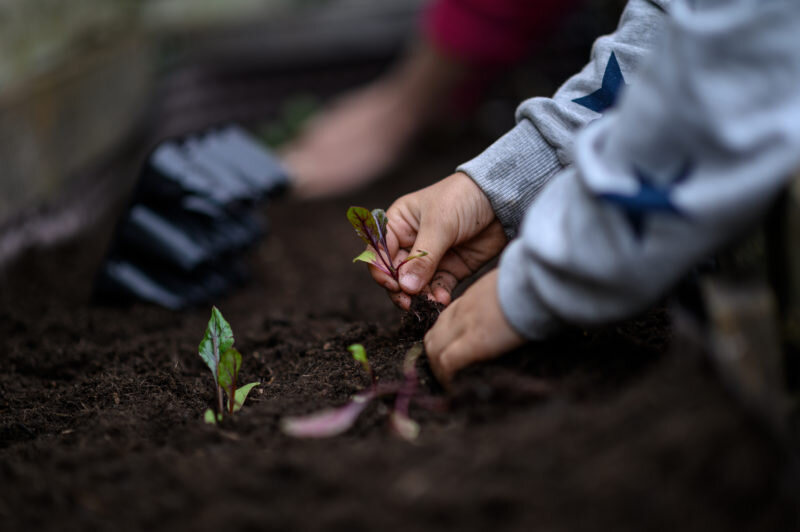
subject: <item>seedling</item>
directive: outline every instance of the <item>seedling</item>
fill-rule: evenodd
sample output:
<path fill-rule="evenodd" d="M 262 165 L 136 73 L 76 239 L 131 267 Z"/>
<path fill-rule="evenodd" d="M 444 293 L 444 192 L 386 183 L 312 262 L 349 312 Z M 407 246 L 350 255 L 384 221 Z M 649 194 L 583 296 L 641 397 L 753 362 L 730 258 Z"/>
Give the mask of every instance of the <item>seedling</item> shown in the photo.
<path fill-rule="evenodd" d="M 213 424 L 221 421 L 225 410 L 230 416 L 241 409 L 250 391 L 259 383 L 253 382 L 237 388 L 239 371 L 242 363 L 242 356 L 237 350 L 233 348 L 234 338 L 231 327 L 217 308 L 213 307 L 204 337 L 199 346 L 199 355 L 205 361 L 212 373 L 217 393 L 217 406 L 216 413 L 211 409 L 207 409 L 204 415 L 205 422 Z M 223 410 L 223 389 L 227 397 L 227 404 Z"/>
<path fill-rule="evenodd" d="M 417 386 L 416 362 L 423 350 L 421 344 L 414 345 L 406 354 L 404 362 L 404 381 L 378 384 L 367 358 L 363 345 L 355 344 L 348 348 L 355 360 L 359 361 L 371 378 L 370 388 L 353 396 L 349 402 L 339 408 L 327 409 L 305 416 L 284 418 L 281 424 L 282 431 L 291 436 L 301 438 L 323 438 L 338 435 L 348 430 L 371 401 L 382 396 L 395 395 L 395 404 L 389 418 L 391 427 L 402 438 L 411 441 L 417 438 L 420 430 L 418 424 L 409 417 L 408 412 L 411 400 L 415 398 Z"/>
<path fill-rule="evenodd" d="M 373 389 L 377 384 L 375 375 L 368 360 L 365 348 L 360 344 L 353 344 L 348 347 L 348 350 L 356 361 L 362 364 L 362 366 L 370 378 Z"/>
<path fill-rule="evenodd" d="M 386 237 L 386 230 L 388 219 L 385 212 L 381 209 L 375 209 L 371 211 L 363 207 L 351 206 L 347 212 L 347 217 L 359 237 L 370 247 L 354 258 L 353 262 L 365 262 L 374 266 L 396 280 L 399 280 L 399 271 L 401 267 L 410 261 L 427 255 L 427 251 L 417 250 L 417 254 L 409 256 L 395 266 L 389 252 Z"/>

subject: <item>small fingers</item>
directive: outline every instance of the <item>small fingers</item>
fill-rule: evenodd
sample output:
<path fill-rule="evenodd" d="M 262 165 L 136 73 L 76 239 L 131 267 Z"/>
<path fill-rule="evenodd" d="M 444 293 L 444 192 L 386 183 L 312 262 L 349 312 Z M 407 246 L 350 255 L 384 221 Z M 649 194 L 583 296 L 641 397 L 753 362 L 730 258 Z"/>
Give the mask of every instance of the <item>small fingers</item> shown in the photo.
<path fill-rule="evenodd" d="M 415 203 L 410 197 L 414 195 L 407 195 L 402 197 L 393 203 L 386 212 L 388 220 L 387 243 L 391 252 L 395 252 L 400 248 L 408 248 L 414 245 L 416 239 L 419 226 L 418 216 L 414 213 L 415 209 L 411 206 Z"/>
<path fill-rule="evenodd" d="M 448 356 L 444 356 L 446 352 L 451 345 L 461 334 L 457 320 L 452 319 L 455 304 L 441 313 L 437 321 L 424 337 L 424 346 L 433 372 L 439 382 L 446 387 L 449 383 L 455 370 L 452 367 L 452 357 Z"/>
<path fill-rule="evenodd" d="M 410 309 L 411 301 L 411 296 L 401 291 L 391 292 L 393 291 L 387 291 L 390 298 L 396 306 L 403 310 L 407 311 Z"/>
<path fill-rule="evenodd" d="M 473 272 L 463 259 L 461 255 L 453 250 L 449 250 L 443 257 L 431 281 L 430 285 L 433 296 L 435 300 L 445 305 L 449 305 L 452 300 L 452 293 L 460 281 L 472 274 Z"/>
<path fill-rule="evenodd" d="M 412 298 L 412 296 L 402 291 L 396 291 L 386 290 L 391 300 L 400 308 L 407 311 L 410 310 Z M 429 300 L 436 301 L 431 291 L 430 287 L 425 287 L 420 293 L 420 295 L 426 296 Z"/>
<path fill-rule="evenodd" d="M 458 339 L 446 347 L 441 351 L 428 350 L 428 336 L 426 335 L 425 340 L 425 344 L 431 369 L 437 379 L 445 388 L 449 388 L 455 373 L 464 367 L 469 363 L 460 355 L 464 350 L 465 346 Z"/>
<path fill-rule="evenodd" d="M 375 282 L 388 291 L 392 292 L 396 292 L 400 290 L 399 284 L 389 275 L 376 266 L 370 264 L 368 267 L 369 272 Z"/>
<path fill-rule="evenodd" d="M 458 283 L 458 279 L 451 273 L 446 271 L 441 270 L 436 272 L 430 284 L 431 293 L 434 300 L 446 306 L 449 305 L 452 300 L 452 293 Z"/>

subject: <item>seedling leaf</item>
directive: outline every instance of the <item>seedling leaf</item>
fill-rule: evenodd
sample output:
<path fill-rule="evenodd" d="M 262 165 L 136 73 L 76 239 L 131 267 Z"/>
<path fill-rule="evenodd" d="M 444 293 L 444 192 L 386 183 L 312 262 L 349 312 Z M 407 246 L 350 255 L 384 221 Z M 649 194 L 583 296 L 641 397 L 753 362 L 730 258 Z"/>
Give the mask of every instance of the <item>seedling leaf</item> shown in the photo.
<path fill-rule="evenodd" d="M 250 383 L 238 389 L 238 377 L 242 362 L 242 355 L 233 347 L 234 339 L 231 327 L 216 307 L 212 307 L 212 313 L 204 337 L 199 346 L 199 353 L 208 366 L 212 371 L 216 387 L 217 403 L 216 412 L 209 409 L 204 414 L 204 418 L 207 423 L 217 423 L 223 419 L 223 388 L 227 397 L 227 413 L 232 414 L 241 409 L 249 393 L 259 382 Z"/>
<path fill-rule="evenodd" d="M 355 360 L 361 363 L 364 368 L 366 372 L 370 373 L 370 365 L 367 357 L 365 348 L 360 344 L 351 344 L 347 349 L 352 355 Z"/>
<path fill-rule="evenodd" d="M 428 252 L 421 250 L 417 250 L 417 254 L 408 256 L 408 257 L 398 264 L 397 269 L 398 270 L 404 265 L 411 261 L 425 256 L 428 255 Z"/>
<path fill-rule="evenodd" d="M 354 359 L 362 364 L 363 367 L 369 376 L 372 384 L 373 392 L 377 384 L 375 375 L 370 365 L 367 357 L 365 348 L 360 344 L 351 344 L 348 348 Z"/>
<path fill-rule="evenodd" d="M 324 410 L 307 416 L 285 418 L 281 423 L 281 429 L 287 435 L 300 438 L 322 438 L 335 436 L 343 433 L 351 427 L 372 398 L 373 394 L 360 394 L 353 397 L 351 401 L 342 407 Z"/>
<path fill-rule="evenodd" d="M 251 382 L 237 389 L 234 395 L 234 403 L 232 411 L 234 413 L 240 410 L 245 402 L 251 390 L 256 386 L 260 384 L 260 382 Z M 230 403 L 228 403 L 228 407 L 230 411 Z"/>
<path fill-rule="evenodd" d="M 215 384 L 219 386 L 218 371 L 221 353 L 224 353 L 232 347 L 234 343 L 233 333 L 229 324 L 224 318 L 219 310 L 214 306 L 212 310 L 205 334 L 199 346 L 199 355 L 205 361 L 212 373 Z"/>
<path fill-rule="evenodd" d="M 417 254 L 409 256 L 395 267 L 389 251 L 386 234 L 388 218 L 385 212 L 381 208 L 370 211 L 363 207 L 351 206 L 347 212 L 347 217 L 359 237 L 371 248 L 363 252 L 352 261 L 355 262 L 361 261 L 371 264 L 396 280 L 399 280 L 399 268 L 410 261 L 425 256 L 427 252 L 417 249 Z"/>
<path fill-rule="evenodd" d="M 367 264 L 379 265 L 377 261 L 377 257 L 375 253 L 372 249 L 367 249 L 359 255 L 353 259 L 354 263 L 359 261 L 369 263 Z"/>
<path fill-rule="evenodd" d="M 242 363 L 242 355 L 234 348 L 230 348 L 223 353 L 220 360 L 218 372 L 219 385 L 230 395 L 230 390 L 236 388 L 238 374 Z"/>
<path fill-rule="evenodd" d="M 347 217 L 359 237 L 368 245 L 373 245 L 375 248 L 380 241 L 380 231 L 374 216 L 368 209 L 362 207 L 352 206 L 347 210 Z"/>
<path fill-rule="evenodd" d="M 236 393 L 238 375 L 242 362 L 242 356 L 236 349 L 231 348 L 224 352 L 221 358 L 219 366 L 219 386 L 224 389 L 228 399 L 228 411 L 231 415 L 234 411 L 231 407 L 231 399 Z"/>
<path fill-rule="evenodd" d="M 213 410 L 209 408 L 205 411 L 204 415 L 204 419 L 205 423 L 210 424 L 216 424 L 222 421 L 222 413 L 215 414 Z"/>

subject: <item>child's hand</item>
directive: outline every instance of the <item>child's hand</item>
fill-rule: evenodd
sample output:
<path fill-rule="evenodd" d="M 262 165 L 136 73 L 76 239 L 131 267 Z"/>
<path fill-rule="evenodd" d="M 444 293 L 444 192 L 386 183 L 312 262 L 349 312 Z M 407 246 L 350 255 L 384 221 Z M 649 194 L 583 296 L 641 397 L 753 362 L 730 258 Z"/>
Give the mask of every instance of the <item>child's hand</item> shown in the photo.
<path fill-rule="evenodd" d="M 525 340 L 510 325 L 501 310 L 497 293 L 497 284 L 498 270 L 494 269 L 481 278 L 447 308 L 441 314 L 435 324 L 426 335 L 424 339 L 425 348 L 434 374 L 443 385 L 447 386 L 455 372 L 473 363 L 494 358 L 523 344 Z"/>
<path fill-rule="evenodd" d="M 404 259 L 410 251 L 425 250 L 427 255 L 409 262 L 400 269 L 400 284 L 374 267 L 370 268 L 373 279 L 386 288 L 394 302 L 402 308 L 408 309 L 410 304 L 409 294 L 429 293 L 438 301 L 446 305 L 450 303 L 452 291 L 458 282 L 473 273 L 484 264 L 499 254 L 507 243 L 507 239 L 487 197 L 467 175 L 458 172 L 433 185 L 400 198 L 387 211 L 388 220 L 387 239 L 389 251 L 396 263 Z"/>

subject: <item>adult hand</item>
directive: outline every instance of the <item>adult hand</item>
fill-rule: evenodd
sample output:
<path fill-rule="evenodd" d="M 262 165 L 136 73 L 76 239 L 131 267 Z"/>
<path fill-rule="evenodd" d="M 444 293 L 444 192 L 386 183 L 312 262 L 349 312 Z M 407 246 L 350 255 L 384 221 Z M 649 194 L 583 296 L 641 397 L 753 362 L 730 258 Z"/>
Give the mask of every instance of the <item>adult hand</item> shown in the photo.
<path fill-rule="evenodd" d="M 411 294 L 428 293 L 437 301 L 446 305 L 451 302 L 451 294 L 458 282 L 477 271 L 480 267 L 499 254 L 508 241 L 488 199 L 479 187 L 465 174 L 458 172 L 433 185 L 399 198 L 387 211 L 388 222 L 387 243 L 394 263 L 398 264 L 412 252 L 425 251 L 427 255 L 410 261 L 400 268 L 399 284 L 390 276 L 373 267 L 369 268 L 373 278 L 387 290 L 392 300 L 401 308 L 409 309 Z"/>
<path fill-rule="evenodd" d="M 497 357 L 523 344 L 526 340 L 516 332 L 507 321 L 501 309 L 497 293 L 498 270 L 494 269 L 479 280 L 442 312 L 435 324 L 428 332 L 424 339 L 425 348 L 433 371 L 437 378 L 446 387 L 457 371 L 473 363 Z"/>
<path fill-rule="evenodd" d="M 441 53 L 431 44 L 424 41 L 411 49 L 395 68 L 375 81 L 344 95 L 308 124 L 301 136 L 281 151 L 281 158 L 293 178 L 292 189 L 295 195 L 306 199 L 339 195 L 349 192 L 380 176 L 399 158 L 408 143 L 428 121 L 440 111 L 452 89 L 462 78 L 467 67 L 459 61 Z"/>

